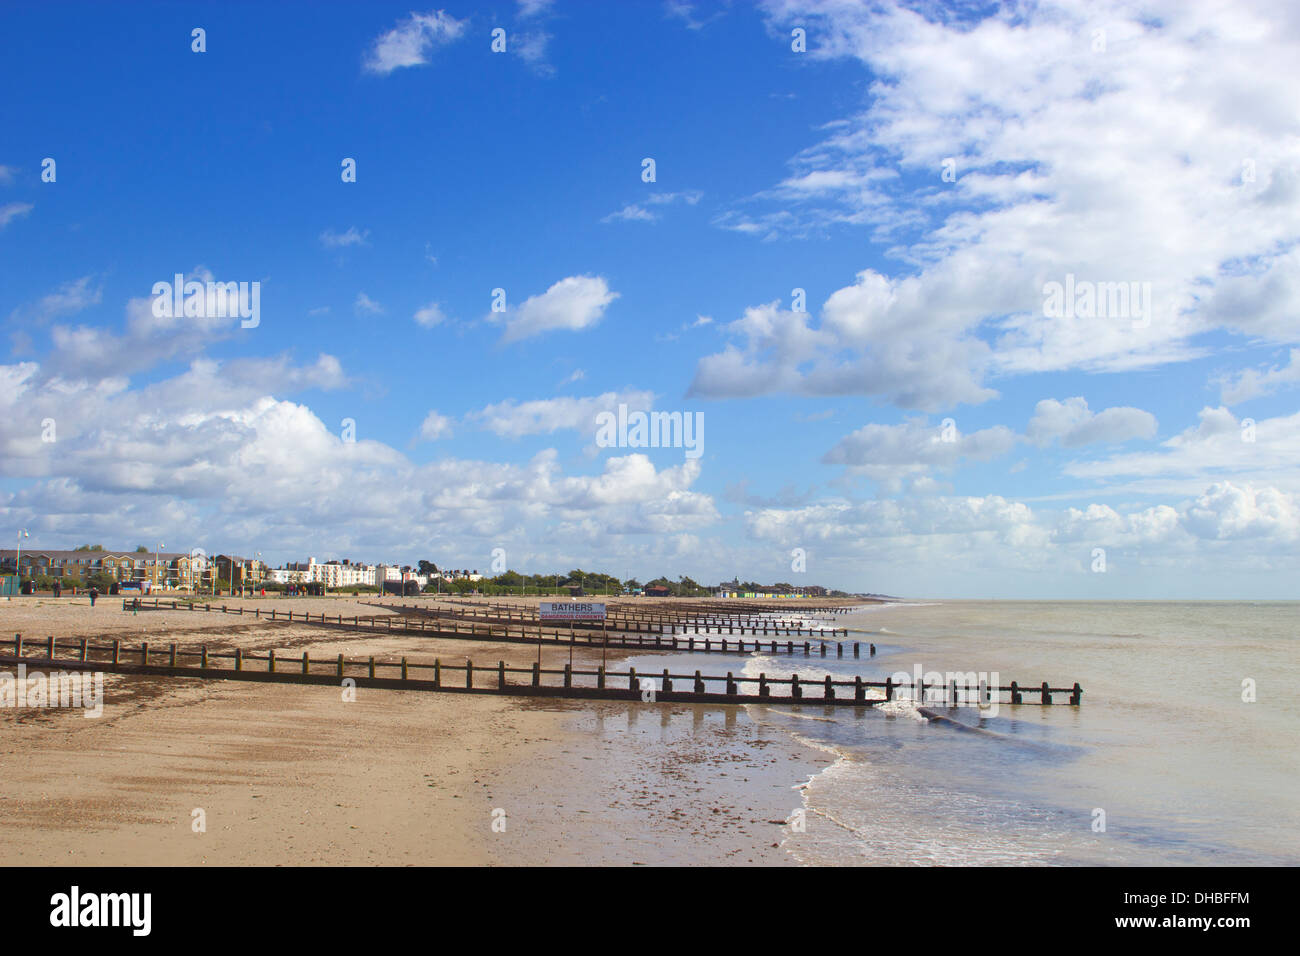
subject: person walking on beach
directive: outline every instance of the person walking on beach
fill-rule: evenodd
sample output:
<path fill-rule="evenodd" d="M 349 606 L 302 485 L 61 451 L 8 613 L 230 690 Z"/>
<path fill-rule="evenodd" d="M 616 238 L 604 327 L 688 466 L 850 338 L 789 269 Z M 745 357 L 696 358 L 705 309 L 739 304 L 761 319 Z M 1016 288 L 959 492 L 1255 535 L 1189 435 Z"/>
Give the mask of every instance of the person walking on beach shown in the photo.
<path fill-rule="evenodd" d="M 89 591 L 90 603 L 93 608 L 98 596 L 98 592 L 96 588 L 92 586 Z"/>

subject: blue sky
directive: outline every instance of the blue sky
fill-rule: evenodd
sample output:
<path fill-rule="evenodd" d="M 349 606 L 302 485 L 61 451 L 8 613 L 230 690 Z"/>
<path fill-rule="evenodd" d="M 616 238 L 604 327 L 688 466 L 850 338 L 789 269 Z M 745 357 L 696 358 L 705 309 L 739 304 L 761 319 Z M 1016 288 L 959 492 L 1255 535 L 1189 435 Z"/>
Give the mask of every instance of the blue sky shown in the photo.
<path fill-rule="evenodd" d="M 0 496 L 11 529 L 28 528 L 33 546 L 165 544 L 262 553 L 274 560 L 345 557 L 489 568 L 495 547 L 520 571 L 591 567 L 627 574 L 782 580 L 911 595 L 990 597 L 1295 597 L 1300 534 L 1298 183 L 1294 10 L 1260 1 L 1221 12 L 1200 5 L 1048 2 L 1026 7 L 914 3 L 610 4 L 555 1 L 418 8 L 383 4 L 9 6 L 3 11 L 0 167 L 0 395 Z M 260 283 L 259 321 L 155 316 L 150 290 L 180 272 L 189 280 Z M 703 415 L 703 451 L 597 445 L 596 416 L 619 406 Z M 1044 288 L 1067 279 L 1150 290 L 1117 315 L 1050 316 Z M 341 179 L 343 159 L 356 160 L 356 182 Z"/>

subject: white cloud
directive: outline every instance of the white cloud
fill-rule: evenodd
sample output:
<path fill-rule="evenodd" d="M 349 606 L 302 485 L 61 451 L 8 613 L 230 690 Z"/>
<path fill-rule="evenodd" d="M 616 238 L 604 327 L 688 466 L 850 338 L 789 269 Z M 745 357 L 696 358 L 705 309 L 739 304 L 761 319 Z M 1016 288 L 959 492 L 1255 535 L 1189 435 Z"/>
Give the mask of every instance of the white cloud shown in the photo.
<path fill-rule="evenodd" d="M 58 290 L 43 297 L 33 306 L 16 308 L 11 314 L 11 321 L 19 321 L 42 325 L 51 320 L 77 313 L 101 302 L 103 290 L 97 286 L 92 287 L 93 276 L 86 276 L 79 279 L 64 283 Z"/>
<path fill-rule="evenodd" d="M 432 302 L 418 309 L 413 317 L 418 324 L 426 328 L 431 328 L 445 321 L 446 317 L 441 308 L 440 303 Z"/>
<path fill-rule="evenodd" d="M 350 227 L 343 233 L 328 229 L 321 234 L 320 241 L 326 248 L 339 248 L 367 244 L 370 230 L 359 231 L 354 227 Z"/>
<path fill-rule="evenodd" d="M 381 314 L 385 311 L 383 306 L 379 303 L 373 300 L 365 292 L 359 292 L 354 304 L 354 310 L 358 315 L 365 314 L 370 314 L 372 315 Z"/>
<path fill-rule="evenodd" d="M 434 49 L 452 43 L 465 32 L 467 21 L 458 20 L 442 11 L 431 11 L 425 14 L 413 13 L 374 40 L 363 61 L 363 70 L 384 76 L 400 68 L 427 64 Z"/>
<path fill-rule="evenodd" d="M 1044 446 L 1058 439 L 1062 447 L 1070 448 L 1098 442 L 1119 443 L 1136 438 L 1150 439 L 1156 435 L 1157 422 L 1154 416 L 1143 410 L 1131 407 L 1112 407 L 1095 414 L 1089 410 L 1086 400 L 1081 397 L 1071 397 L 1062 402 L 1052 399 L 1045 399 L 1037 403 L 1034 414 L 1027 427 L 1026 436 L 1033 443 Z"/>
<path fill-rule="evenodd" d="M 528 435 L 546 434 L 565 429 L 587 432 L 594 438 L 597 429 L 596 416 L 603 411 L 617 414 L 619 404 L 626 404 L 630 411 L 645 411 L 653 408 L 654 396 L 653 392 L 630 390 L 621 392 L 607 392 L 597 396 L 583 397 L 565 397 L 519 402 L 512 400 L 491 404 L 466 416 L 467 421 L 474 422 L 502 437 L 516 438 Z"/>
<path fill-rule="evenodd" d="M 579 331 L 592 327 L 601 320 L 607 306 L 620 295 L 611 291 L 603 277 L 575 276 L 557 281 L 545 293 L 530 297 L 516 308 L 508 310 L 504 317 L 506 325 L 503 342 L 512 342 L 555 330 Z"/>
<path fill-rule="evenodd" d="M 953 468 L 960 460 L 985 461 L 1007 454 L 1015 445 L 1017 437 L 1008 427 L 996 426 L 967 434 L 941 427 L 931 427 L 918 420 L 899 425 L 868 424 L 838 442 L 822 459 L 824 463 L 846 465 L 876 480 L 896 483 L 904 477 L 938 468 Z"/>
<path fill-rule="evenodd" d="M 14 202 L 0 206 L 0 229 L 4 228 L 14 219 L 27 215 L 35 206 L 31 203 Z"/>
<path fill-rule="evenodd" d="M 1245 369 L 1235 374 L 1224 375 L 1217 380 L 1221 390 L 1221 401 L 1226 405 L 1235 404 L 1300 384 L 1300 349 L 1290 349 L 1288 365 L 1275 366 L 1266 370 Z"/>
<path fill-rule="evenodd" d="M 1263 3 L 1211 8 L 1166 0 L 1143 3 L 1054 0 L 978 13 L 891 2 L 867 5 L 772 0 L 766 4 L 773 35 L 786 38 L 792 25 L 808 28 L 811 60 L 854 57 L 873 77 L 865 107 L 826 126 L 822 138 L 792 158 L 790 173 L 772 189 L 718 219 L 719 225 L 758 236 L 833 235 L 858 227 L 903 265 L 894 275 L 871 269 L 827 300 L 815 329 L 826 333 L 825 347 L 802 368 L 721 353 L 701 363 L 694 387 L 699 394 L 871 394 L 907 407 L 928 410 L 990 398 L 987 377 L 1059 370 L 1120 371 L 1182 361 L 1205 354 L 1196 337 L 1218 328 L 1275 342 L 1300 341 L 1300 202 L 1300 167 L 1291 148 L 1300 128 L 1288 91 L 1300 78 L 1293 48 L 1300 35 L 1300 17 Z M 1044 316 L 1043 286 L 1069 275 L 1085 281 L 1151 283 L 1150 314 L 1116 319 L 1061 319 Z M 1093 28 L 1105 24 L 1106 51 L 1092 52 Z M 956 160 L 956 182 L 940 179 L 944 159 Z M 1243 157 L 1251 158 L 1257 181 L 1242 182 Z"/>
<path fill-rule="evenodd" d="M 422 423 L 420 431 L 421 438 L 426 441 L 435 441 L 450 436 L 452 432 L 452 420 L 434 410 L 430 410 Z"/>

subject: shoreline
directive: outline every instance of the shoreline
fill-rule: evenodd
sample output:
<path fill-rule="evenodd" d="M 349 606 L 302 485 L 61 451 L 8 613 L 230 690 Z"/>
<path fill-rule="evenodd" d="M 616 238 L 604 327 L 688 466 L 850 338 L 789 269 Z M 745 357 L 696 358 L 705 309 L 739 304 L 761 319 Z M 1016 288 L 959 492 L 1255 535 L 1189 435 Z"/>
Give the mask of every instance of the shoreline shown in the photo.
<path fill-rule="evenodd" d="M 355 702 L 343 703 L 339 688 L 201 681 L 194 684 L 105 674 L 104 716 L 90 720 L 77 711 L 0 708 L 7 746 L 0 755 L 0 796 L 9 810 L 0 824 L 6 839 L 0 862 L 9 865 L 562 865 L 715 864 L 796 865 L 785 849 L 786 821 L 801 802 L 798 786 L 819 768 L 819 756 L 752 718 L 743 706 L 556 701 L 358 689 Z M 82 597 L 0 602 L 0 629 L 29 637 L 117 636 L 262 650 L 269 647 L 424 658 L 535 661 L 529 646 L 342 633 L 217 616 L 124 612 L 113 598 L 93 609 Z M 574 663 L 598 664 L 601 649 L 577 647 Z M 567 646 L 542 651 L 547 667 L 569 656 Z M 294 606 L 320 601 L 338 611 L 338 598 L 302 598 Z M 194 833 L 196 810 L 201 810 L 207 832 Z M 609 648 L 612 661 L 640 655 Z"/>

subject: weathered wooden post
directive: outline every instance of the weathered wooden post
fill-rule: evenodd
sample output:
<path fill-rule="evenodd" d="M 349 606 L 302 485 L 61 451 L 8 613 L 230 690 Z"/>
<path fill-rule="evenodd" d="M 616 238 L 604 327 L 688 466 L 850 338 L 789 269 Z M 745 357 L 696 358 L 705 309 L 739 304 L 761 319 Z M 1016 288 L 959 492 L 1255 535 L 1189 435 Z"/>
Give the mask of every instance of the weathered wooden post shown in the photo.
<path fill-rule="evenodd" d="M 737 686 L 733 677 L 733 672 L 727 671 L 726 690 L 727 696 L 735 696 L 737 692 Z"/>
<path fill-rule="evenodd" d="M 765 674 L 761 672 L 759 676 L 759 695 L 761 699 L 770 696 L 770 689 L 768 686 Z"/>
<path fill-rule="evenodd" d="M 855 702 L 865 702 L 865 688 L 860 675 L 854 677 L 854 698 Z"/>
<path fill-rule="evenodd" d="M 435 687 L 440 687 L 440 659 L 435 658 L 434 667 L 434 683 Z"/>
<path fill-rule="evenodd" d="M 88 648 L 88 639 L 82 637 L 80 644 L 80 659 L 83 663 L 87 660 Z"/>
<path fill-rule="evenodd" d="M 629 668 L 629 689 L 635 692 L 639 690 L 638 679 L 636 673 L 635 668 Z"/>
<path fill-rule="evenodd" d="M 538 662 L 532 662 L 532 687 L 540 687 L 540 666 Z M 601 686 L 603 686 L 603 669 L 602 667 L 601 680 Z"/>
<path fill-rule="evenodd" d="M 954 678 L 951 683 L 951 702 L 950 706 L 954 707 L 958 706 L 958 688 L 956 679 Z"/>
<path fill-rule="evenodd" d="M 870 645 L 870 656 L 874 657 L 876 654 L 876 647 L 873 642 Z"/>
<path fill-rule="evenodd" d="M 820 656 L 825 657 L 826 655 L 826 641 L 821 641 L 820 644 Z"/>
<path fill-rule="evenodd" d="M 794 652 L 793 646 L 793 642 L 787 640 L 786 645 L 786 650 L 787 654 L 792 655 Z"/>
<path fill-rule="evenodd" d="M 113 653 L 112 662 L 115 667 L 120 663 L 120 640 L 114 638 L 113 647 Z"/>
<path fill-rule="evenodd" d="M 859 642 L 855 641 L 853 645 L 853 654 L 854 658 L 860 658 L 860 649 Z"/>
<path fill-rule="evenodd" d="M 375 660 L 373 655 L 368 657 L 368 678 L 375 678 Z"/>
<path fill-rule="evenodd" d="M 665 668 L 662 675 L 662 686 L 661 690 L 664 692 L 672 692 L 672 682 L 670 677 L 669 670 Z"/>
<path fill-rule="evenodd" d="M 473 669 L 472 660 L 467 659 L 466 666 L 466 685 L 467 689 L 472 689 L 473 686 L 472 681 Z"/>
<path fill-rule="evenodd" d="M 1017 681 L 1013 680 L 1010 686 L 1011 700 L 1010 702 L 1014 705 L 1022 704 L 1022 699 L 1020 689 Z"/>
<path fill-rule="evenodd" d="M 174 668 L 176 667 L 177 655 L 177 646 L 174 642 L 170 644 L 169 663 L 169 667 Z"/>
<path fill-rule="evenodd" d="M 304 651 L 302 655 L 302 674 L 309 674 L 309 666 L 310 664 L 308 652 Z"/>
<path fill-rule="evenodd" d="M 842 659 L 843 655 L 843 648 L 842 643 L 837 643 L 837 657 Z"/>
<path fill-rule="evenodd" d="M 694 653 L 695 649 L 695 645 L 694 636 L 688 638 L 688 649 L 690 653 Z"/>
<path fill-rule="evenodd" d="M 401 659 L 401 679 L 404 681 L 408 679 L 408 664 L 407 659 L 404 655 Z"/>
<path fill-rule="evenodd" d="M 1074 706 L 1079 706 L 1081 702 L 1082 689 L 1079 683 L 1075 682 L 1071 693 L 1070 704 Z"/>
<path fill-rule="evenodd" d="M 242 670 L 242 649 L 236 647 L 235 654 L 235 670 L 239 671 Z"/>
<path fill-rule="evenodd" d="M 791 696 L 797 699 L 802 697 L 802 692 L 797 674 L 793 674 L 791 680 Z"/>
<path fill-rule="evenodd" d="M 1045 680 L 1041 686 L 1041 703 L 1045 705 L 1050 705 L 1052 702 L 1051 694 L 1049 692 L 1049 685 Z"/>
<path fill-rule="evenodd" d="M 597 681 L 597 685 L 598 689 L 604 689 L 606 685 L 606 672 L 604 664 L 598 666 Z"/>
<path fill-rule="evenodd" d="M 705 690 L 705 686 L 701 677 L 701 673 L 698 669 L 695 673 L 694 682 L 694 693 L 699 694 L 703 694 Z"/>
<path fill-rule="evenodd" d="M 504 661 L 499 661 L 498 668 L 498 684 L 500 690 L 505 690 L 506 684 L 505 666 Z"/>
<path fill-rule="evenodd" d="M 268 673 L 275 673 L 275 650 L 271 648 L 268 652 Z"/>
<path fill-rule="evenodd" d="M 892 676 L 887 676 L 885 685 L 886 695 L 886 701 L 893 701 L 893 692 L 894 684 L 893 686 Z"/>
<path fill-rule="evenodd" d="M 567 689 L 572 687 L 572 664 L 567 662 L 564 666 L 564 687 Z"/>

